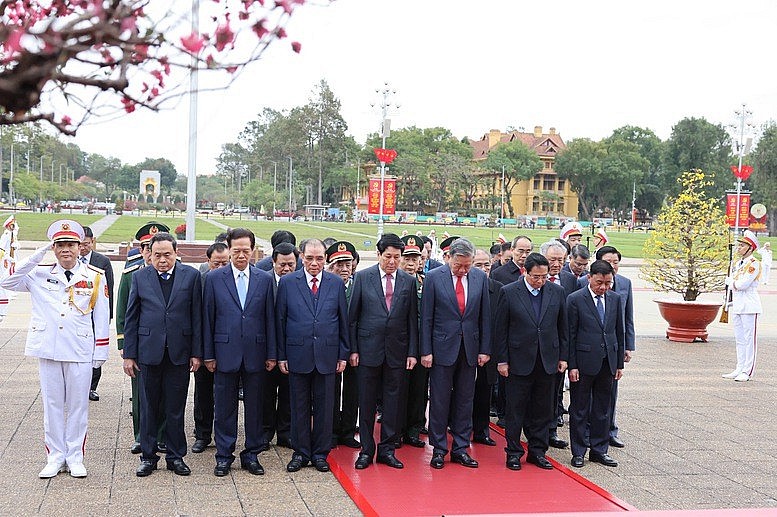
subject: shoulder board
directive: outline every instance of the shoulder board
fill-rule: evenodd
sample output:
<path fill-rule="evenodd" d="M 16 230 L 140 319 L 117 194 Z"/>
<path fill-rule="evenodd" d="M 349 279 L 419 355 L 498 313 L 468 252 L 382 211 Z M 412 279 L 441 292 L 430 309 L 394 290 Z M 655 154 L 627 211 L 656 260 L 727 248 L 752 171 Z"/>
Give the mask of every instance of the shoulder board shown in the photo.
<path fill-rule="evenodd" d="M 103 269 L 90 264 L 86 264 L 86 267 L 101 274 L 104 274 L 105 271 Z"/>
<path fill-rule="evenodd" d="M 141 268 L 141 263 L 136 263 L 138 264 L 135 264 L 125 268 L 122 272 L 122 274 L 132 273 L 133 272 Z"/>
<path fill-rule="evenodd" d="M 52 267 L 56 265 L 56 263 L 41 263 L 36 266 L 40 267 Z"/>

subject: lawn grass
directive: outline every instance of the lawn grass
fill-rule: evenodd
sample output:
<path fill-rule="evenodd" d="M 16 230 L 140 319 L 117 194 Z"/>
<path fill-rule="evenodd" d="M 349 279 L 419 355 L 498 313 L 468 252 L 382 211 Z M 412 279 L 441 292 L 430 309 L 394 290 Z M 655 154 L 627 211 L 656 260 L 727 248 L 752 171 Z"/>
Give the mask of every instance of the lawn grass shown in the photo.
<path fill-rule="evenodd" d="M 83 225 L 89 225 L 100 219 L 103 215 L 88 215 L 76 211 L 72 214 L 67 210 L 59 214 L 53 213 L 38 213 L 23 211 L 15 211 L 16 219 L 19 225 L 19 239 L 25 241 L 48 241 L 46 233 L 51 223 L 61 219 L 69 219 L 74 220 Z M 0 214 L 3 221 L 14 212 L 7 211 Z"/>

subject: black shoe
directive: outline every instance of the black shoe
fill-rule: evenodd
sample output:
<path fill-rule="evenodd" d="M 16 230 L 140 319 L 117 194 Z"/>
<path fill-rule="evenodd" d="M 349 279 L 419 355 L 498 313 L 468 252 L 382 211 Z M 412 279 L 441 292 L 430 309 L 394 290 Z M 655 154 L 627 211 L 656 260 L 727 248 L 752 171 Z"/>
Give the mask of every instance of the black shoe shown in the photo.
<path fill-rule="evenodd" d="M 145 477 L 150 475 L 153 471 L 157 469 L 157 462 L 149 460 L 141 460 L 140 464 L 136 470 L 136 475 L 139 477 Z"/>
<path fill-rule="evenodd" d="M 99 394 L 94 390 L 90 390 L 89 395 L 89 400 L 92 401 L 99 401 L 100 399 Z"/>
<path fill-rule="evenodd" d="M 131 454 L 139 454 L 142 452 L 142 448 L 140 443 L 138 442 L 134 442 L 130 449 Z"/>
<path fill-rule="evenodd" d="M 478 462 L 472 458 L 466 452 L 459 454 L 451 454 L 451 463 L 458 463 L 466 467 L 473 468 L 478 468 Z"/>
<path fill-rule="evenodd" d="M 573 456 L 571 461 L 571 465 L 576 468 L 582 468 L 584 464 L 584 460 L 583 456 Z"/>
<path fill-rule="evenodd" d="M 616 436 L 612 437 L 610 437 L 609 442 L 610 446 L 616 447 L 617 448 L 621 448 L 625 447 L 625 443 Z"/>
<path fill-rule="evenodd" d="M 337 444 L 346 446 L 347 447 L 356 449 L 360 449 L 362 444 L 352 436 L 343 436 L 337 438 Z"/>
<path fill-rule="evenodd" d="M 562 415 L 559 415 L 557 419 L 556 426 L 559 427 L 563 427 L 564 425 L 564 420 Z"/>
<path fill-rule="evenodd" d="M 281 447 L 292 449 L 290 439 L 279 439 L 281 438 L 277 439 L 276 446 Z"/>
<path fill-rule="evenodd" d="M 543 456 L 527 455 L 527 463 L 531 463 L 537 466 L 542 469 L 551 470 L 553 469 L 553 465 Z"/>
<path fill-rule="evenodd" d="M 397 438 L 397 439 L 394 443 L 394 448 L 397 449 L 401 449 L 402 447 L 402 442 L 401 438 Z"/>
<path fill-rule="evenodd" d="M 187 476 L 191 474 L 191 470 L 181 458 L 170 461 L 167 462 L 167 470 L 171 470 L 177 475 L 183 476 Z"/>
<path fill-rule="evenodd" d="M 330 467 L 326 459 L 322 458 L 318 458 L 313 461 L 313 464 L 316 470 L 320 472 L 328 472 L 330 471 Z"/>
<path fill-rule="evenodd" d="M 428 432 L 428 428 L 426 427 L 422 427 L 419 431 L 420 434 L 426 435 L 430 434 Z"/>
<path fill-rule="evenodd" d="M 355 463 L 355 468 L 358 470 L 362 470 L 368 468 L 372 462 L 372 458 L 368 454 L 360 453 Z"/>
<path fill-rule="evenodd" d="M 289 472 L 296 472 L 300 470 L 309 464 L 309 460 L 304 459 L 301 455 L 293 454 L 291 461 L 287 465 L 286 470 Z"/>
<path fill-rule="evenodd" d="M 618 462 L 607 454 L 603 454 L 589 453 L 589 460 L 592 462 L 599 463 L 605 466 L 612 467 L 618 467 Z"/>
<path fill-rule="evenodd" d="M 416 437 L 406 436 L 403 440 L 404 443 L 417 448 L 421 448 L 425 447 L 426 443 L 418 438 Z"/>
<path fill-rule="evenodd" d="M 503 418 L 498 418 L 497 422 L 496 423 L 497 426 L 503 429 L 507 428 L 506 427 L 505 419 Z"/>
<path fill-rule="evenodd" d="M 511 470 L 521 470 L 520 456 L 516 455 L 508 455 L 506 462 L 506 467 Z"/>
<path fill-rule="evenodd" d="M 230 471 L 231 467 L 230 463 L 225 461 L 218 461 L 214 469 L 214 475 L 218 477 L 223 477 L 228 475 Z"/>
<path fill-rule="evenodd" d="M 496 446 L 496 442 L 494 440 L 487 436 L 479 436 L 477 437 L 473 437 L 472 440 L 473 443 L 477 443 L 489 446 Z"/>
<path fill-rule="evenodd" d="M 261 464 L 256 459 L 251 461 L 245 462 L 241 461 L 241 468 L 247 471 L 253 475 L 264 475 L 265 471 Z"/>
<path fill-rule="evenodd" d="M 206 448 L 209 444 L 210 440 L 201 439 L 197 439 L 194 443 L 191 448 L 191 453 L 200 453 L 204 452 Z"/>
<path fill-rule="evenodd" d="M 490 410 L 489 415 L 491 417 L 497 417 L 498 415 L 497 409 L 492 407 Z"/>
<path fill-rule="evenodd" d="M 166 444 L 161 442 L 158 442 L 157 445 L 157 452 L 162 453 L 167 453 L 168 450 Z"/>
<path fill-rule="evenodd" d="M 391 454 L 379 455 L 377 456 L 376 463 L 384 464 L 388 466 L 396 469 L 400 469 L 404 468 L 404 464 L 401 461 L 397 459 L 393 453 L 389 453 Z"/>
<path fill-rule="evenodd" d="M 437 469 L 442 469 L 444 466 L 444 453 L 434 452 L 430 464 L 431 467 Z"/>
<path fill-rule="evenodd" d="M 562 439 L 558 438 L 558 436 L 551 436 L 549 439 L 549 445 L 552 447 L 560 449 L 564 449 L 569 446 L 568 442 Z"/>

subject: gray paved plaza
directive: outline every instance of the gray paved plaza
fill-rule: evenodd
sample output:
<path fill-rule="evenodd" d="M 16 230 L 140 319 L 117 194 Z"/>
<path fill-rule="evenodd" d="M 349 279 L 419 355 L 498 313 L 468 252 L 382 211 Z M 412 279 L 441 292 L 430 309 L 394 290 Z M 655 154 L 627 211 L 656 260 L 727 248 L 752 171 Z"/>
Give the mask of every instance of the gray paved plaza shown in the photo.
<path fill-rule="evenodd" d="M 715 323 L 711 326 L 709 343 L 675 344 L 663 338 L 664 324 L 652 299 L 658 297 L 637 278 L 638 270 L 626 264 L 620 271 L 634 280 L 637 351 L 621 382 L 618 419 L 626 448 L 610 450 L 621 466 L 611 469 L 591 463 L 576 471 L 638 509 L 777 507 L 777 443 L 777 384 L 772 373 L 777 362 L 776 292 L 772 287 L 761 289 L 765 312 L 759 323 L 758 365 L 754 381 L 739 384 L 719 377 L 735 365 L 732 326 Z M 101 400 L 90 404 L 90 428 L 86 453 L 87 479 L 74 479 L 64 473 L 49 481 L 36 476 L 45 463 L 42 435 L 42 417 L 36 361 L 22 355 L 30 309 L 28 295 L 20 293 L 11 304 L 8 318 L 0 326 L 0 455 L 5 474 L 0 479 L 0 515 L 60 514 L 217 515 L 350 515 L 360 513 L 333 476 L 306 469 L 290 475 L 284 471 L 291 451 L 273 448 L 260 456 L 268 474 L 255 477 L 236 468 L 226 479 L 212 476 L 214 449 L 185 457 L 194 474 L 185 479 L 163 469 L 144 479 L 135 476 L 138 457 L 131 455 L 130 382 L 121 370 L 115 341 L 99 387 Z M 551 450 L 551 456 L 568 466 L 570 452 Z M 191 392 L 187 414 L 187 433 L 192 434 Z M 547 511 L 573 511 L 558 505 Z"/>

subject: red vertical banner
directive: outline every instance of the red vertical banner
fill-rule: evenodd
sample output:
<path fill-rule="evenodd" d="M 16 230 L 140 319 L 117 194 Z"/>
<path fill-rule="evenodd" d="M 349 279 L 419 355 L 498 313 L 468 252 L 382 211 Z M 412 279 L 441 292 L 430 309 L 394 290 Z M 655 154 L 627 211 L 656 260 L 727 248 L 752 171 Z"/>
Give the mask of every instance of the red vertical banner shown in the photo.
<path fill-rule="evenodd" d="M 740 193 L 739 198 L 739 205 L 738 209 L 739 213 L 739 228 L 746 228 L 749 226 L 750 216 L 750 193 Z M 726 215 L 727 224 L 734 229 L 737 225 L 737 194 L 735 193 L 727 192 Z"/>
<path fill-rule="evenodd" d="M 383 215 L 394 215 L 396 208 L 396 178 L 384 178 L 384 182 L 383 202 L 384 200 Z M 368 213 L 380 215 L 381 186 L 381 182 L 380 178 L 370 178 L 369 182 L 368 197 Z"/>
<path fill-rule="evenodd" d="M 371 178 L 369 181 L 368 198 L 368 214 L 380 214 L 380 200 L 381 198 L 380 179 Z"/>

